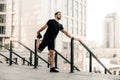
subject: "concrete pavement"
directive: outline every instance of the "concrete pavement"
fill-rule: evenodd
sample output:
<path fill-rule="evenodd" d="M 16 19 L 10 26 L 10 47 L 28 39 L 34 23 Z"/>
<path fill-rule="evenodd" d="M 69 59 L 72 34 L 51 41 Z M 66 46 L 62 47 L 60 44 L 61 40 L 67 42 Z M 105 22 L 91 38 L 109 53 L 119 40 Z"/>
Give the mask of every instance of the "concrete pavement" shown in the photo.
<path fill-rule="evenodd" d="M 33 69 L 33 67 L 27 66 L 22 66 L 18 65 L 8 66 L 8 64 L 4 64 L 0 63 L 0 80 L 120 80 L 120 76 L 116 76 L 105 74 L 107 75 L 103 74 L 89 73 L 85 72 L 81 72 L 69 73 L 69 71 L 66 71 L 60 70 L 60 73 L 50 73 L 48 68 L 39 67 L 38 69 Z"/>

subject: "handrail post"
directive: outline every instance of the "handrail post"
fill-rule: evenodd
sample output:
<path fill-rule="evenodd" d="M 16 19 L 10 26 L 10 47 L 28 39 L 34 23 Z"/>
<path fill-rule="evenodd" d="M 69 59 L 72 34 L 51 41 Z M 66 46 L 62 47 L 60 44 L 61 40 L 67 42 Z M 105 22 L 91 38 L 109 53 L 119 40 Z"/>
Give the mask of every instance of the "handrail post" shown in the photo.
<path fill-rule="evenodd" d="M 22 65 L 25 65 L 25 58 L 22 58 L 23 62 Z"/>
<path fill-rule="evenodd" d="M 48 63 L 49 61 L 49 57 L 50 57 L 48 52 Z M 47 64 L 47 68 L 51 67 L 49 66 L 51 65 Z"/>
<path fill-rule="evenodd" d="M 32 52 L 30 50 L 30 66 L 32 66 Z"/>
<path fill-rule="evenodd" d="M 90 52 L 89 59 L 89 72 L 92 72 L 92 54 Z"/>
<path fill-rule="evenodd" d="M 15 62 L 15 64 L 18 64 L 18 62 L 17 58 L 14 58 Z"/>
<path fill-rule="evenodd" d="M 34 68 L 37 68 L 37 39 L 35 39 L 35 48 L 34 61 Z"/>
<path fill-rule="evenodd" d="M 10 59 L 9 64 L 11 67 L 12 63 L 12 41 L 10 41 Z"/>
<path fill-rule="evenodd" d="M 57 59 L 58 61 L 58 56 L 56 52 L 55 53 L 55 68 L 59 68 L 58 67 L 57 63 L 58 65 L 57 61 L 58 63 Z"/>
<path fill-rule="evenodd" d="M 72 37 L 71 42 L 71 63 L 70 67 L 71 65 L 70 69 L 71 67 L 70 72 L 73 73 L 74 71 L 74 47 L 73 42 L 74 42 Z"/>
<path fill-rule="evenodd" d="M 50 67 L 48 63 L 47 66 L 48 69 Z"/>
<path fill-rule="evenodd" d="M 105 74 L 107 74 L 107 71 L 105 67 Z"/>

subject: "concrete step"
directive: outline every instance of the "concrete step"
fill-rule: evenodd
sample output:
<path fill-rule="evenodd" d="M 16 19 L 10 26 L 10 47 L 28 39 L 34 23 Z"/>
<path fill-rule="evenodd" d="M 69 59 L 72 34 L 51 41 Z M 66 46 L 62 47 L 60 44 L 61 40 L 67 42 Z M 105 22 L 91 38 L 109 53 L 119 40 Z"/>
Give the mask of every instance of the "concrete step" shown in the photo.
<path fill-rule="evenodd" d="M 0 80 L 120 80 L 120 76 L 111 75 L 107 74 L 98 74 L 94 73 L 80 72 L 69 73 L 69 71 L 58 70 L 61 72 L 57 73 L 51 73 L 49 72 L 49 68 L 46 68 L 40 67 L 37 69 L 33 69 L 33 67 L 29 66 L 23 66 L 17 65 L 9 66 L 5 64 L 1 64 L 0 62 Z"/>

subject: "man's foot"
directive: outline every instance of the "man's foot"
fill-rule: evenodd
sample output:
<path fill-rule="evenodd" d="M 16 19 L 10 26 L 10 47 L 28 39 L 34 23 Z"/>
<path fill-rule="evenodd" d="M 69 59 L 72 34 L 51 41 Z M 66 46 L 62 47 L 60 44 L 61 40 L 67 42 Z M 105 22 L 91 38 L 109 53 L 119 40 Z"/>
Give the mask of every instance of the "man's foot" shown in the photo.
<path fill-rule="evenodd" d="M 53 67 L 54 68 L 50 68 L 50 72 L 60 72 L 57 70 Z"/>
<path fill-rule="evenodd" d="M 58 67 L 54 67 L 52 68 L 59 69 Z"/>
<path fill-rule="evenodd" d="M 42 38 L 42 35 L 39 33 L 37 36 L 37 38 Z"/>

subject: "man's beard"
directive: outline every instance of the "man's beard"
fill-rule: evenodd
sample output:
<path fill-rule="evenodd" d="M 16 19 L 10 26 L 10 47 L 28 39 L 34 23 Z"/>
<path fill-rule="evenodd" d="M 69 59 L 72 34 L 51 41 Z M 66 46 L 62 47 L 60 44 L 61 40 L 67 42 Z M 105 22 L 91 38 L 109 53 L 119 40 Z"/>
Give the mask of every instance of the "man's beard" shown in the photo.
<path fill-rule="evenodd" d="M 58 20 L 62 19 L 58 17 L 57 17 Z"/>

